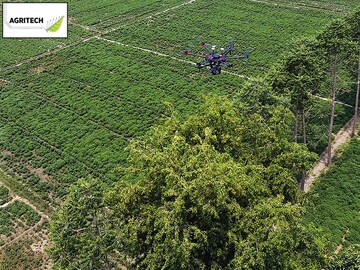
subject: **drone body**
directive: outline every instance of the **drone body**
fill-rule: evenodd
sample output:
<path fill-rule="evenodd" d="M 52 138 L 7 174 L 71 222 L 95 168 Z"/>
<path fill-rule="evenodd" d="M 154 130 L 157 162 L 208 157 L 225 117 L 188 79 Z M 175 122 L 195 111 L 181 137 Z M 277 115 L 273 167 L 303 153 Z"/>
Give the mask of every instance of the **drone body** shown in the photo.
<path fill-rule="evenodd" d="M 197 62 L 196 65 L 199 69 L 205 67 L 209 67 L 211 74 L 216 75 L 220 74 L 222 66 L 230 67 L 234 66 L 230 63 L 226 63 L 228 59 L 237 59 L 241 58 L 247 60 L 250 54 L 251 48 L 247 49 L 246 53 L 239 55 L 228 56 L 229 53 L 231 55 L 234 51 L 234 45 L 233 41 L 230 41 L 230 45 L 226 49 L 222 47 L 219 52 L 215 52 L 216 46 L 203 42 L 199 44 L 206 50 L 208 54 L 204 55 L 199 54 L 195 53 L 191 53 L 190 50 L 186 50 L 182 53 L 187 56 L 202 57 L 205 61 L 201 62 Z"/>

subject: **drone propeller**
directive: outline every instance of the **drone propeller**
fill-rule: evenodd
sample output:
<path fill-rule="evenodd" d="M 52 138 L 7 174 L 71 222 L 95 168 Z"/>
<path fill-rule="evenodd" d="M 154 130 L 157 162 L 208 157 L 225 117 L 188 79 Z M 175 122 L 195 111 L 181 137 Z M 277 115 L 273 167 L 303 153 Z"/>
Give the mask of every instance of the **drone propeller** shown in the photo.
<path fill-rule="evenodd" d="M 187 55 L 191 52 L 194 47 L 195 46 L 190 46 L 186 48 L 182 51 L 178 53 L 176 54 L 180 56 L 183 55 Z"/>
<path fill-rule="evenodd" d="M 211 49 L 213 46 L 213 45 L 204 41 L 201 37 L 201 35 L 197 35 L 193 37 L 194 43 L 198 45 L 199 43 L 200 45 L 200 46 L 204 48 L 208 53 L 211 53 L 212 52 Z"/>

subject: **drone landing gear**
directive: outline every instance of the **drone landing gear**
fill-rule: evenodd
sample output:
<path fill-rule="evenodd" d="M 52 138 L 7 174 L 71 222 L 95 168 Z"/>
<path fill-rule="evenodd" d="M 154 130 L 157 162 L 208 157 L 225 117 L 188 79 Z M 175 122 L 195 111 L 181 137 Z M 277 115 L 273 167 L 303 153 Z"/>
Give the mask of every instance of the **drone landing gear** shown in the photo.
<path fill-rule="evenodd" d="M 221 67 L 219 66 L 213 66 L 211 69 L 212 76 L 213 75 L 217 75 L 221 73 Z"/>

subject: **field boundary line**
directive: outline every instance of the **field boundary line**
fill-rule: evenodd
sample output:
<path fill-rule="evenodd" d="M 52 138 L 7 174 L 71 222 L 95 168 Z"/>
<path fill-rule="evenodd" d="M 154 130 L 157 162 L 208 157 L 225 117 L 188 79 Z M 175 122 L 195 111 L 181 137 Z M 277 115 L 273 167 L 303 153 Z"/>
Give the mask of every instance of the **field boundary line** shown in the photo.
<path fill-rule="evenodd" d="M 295 3 L 287 3 L 283 1 L 265 0 L 249 0 L 247 1 L 253 2 L 260 3 L 277 6 L 286 7 L 296 9 L 305 9 L 320 10 L 329 12 L 334 13 L 341 13 L 346 12 L 350 9 L 348 8 L 341 9 L 339 8 L 333 8 L 322 6 L 311 5 L 304 3 L 297 2 Z"/>
<path fill-rule="evenodd" d="M 143 20 L 148 20 L 160 15 L 167 13 L 169 11 L 183 7 L 183 6 L 191 4 L 197 1 L 198 0 L 189 0 L 183 3 L 166 9 L 161 11 L 159 11 L 152 15 L 150 15 L 144 18 L 143 17 L 135 19 L 132 21 L 124 24 L 118 27 L 102 31 L 96 30 L 98 31 L 102 34 L 100 35 L 105 35 L 113 32 L 118 30 L 122 28 L 130 25 L 135 22 Z"/>
<path fill-rule="evenodd" d="M 11 200 L 7 202 L 2 205 L 0 205 L 0 208 L 5 208 L 11 204 L 18 200 L 18 196 L 16 194 Z M 0 181 L 0 182 L 2 185 L 3 183 Z M 7 188 L 9 187 L 4 186 Z"/>
<path fill-rule="evenodd" d="M 189 0 L 185 2 L 176 6 L 174 6 L 158 12 L 153 15 L 151 15 L 145 18 L 146 19 L 150 19 L 154 17 L 155 16 L 161 15 L 168 12 L 169 11 L 180 8 L 181 7 L 185 5 L 186 5 L 196 2 L 196 0 Z"/>
<path fill-rule="evenodd" d="M 178 58 L 170 55 L 153 50 L 136 46 L 123 43 L 113 40 L 102 37 L 98 35 L 99 36 L 95 36 L 96 39 L 105 41 L 111 43 L 135 49 L 154 54 L 159 56 L 166 57 L 179 62 L 190 64 L 196 66 L 196 62 L 191 61 L 183 59 Z M 243 78 L 250 80 L 254 80 L 254 78 L 250 76 L 242 75 L 244 74 L 239 74 L 232 72 L 224 70 L 225 71 L 221 71 L 224 73 Z"/>
<path fill-rule="evenodd" d="M 60 47 L 58 47 L 52 50 L 47 51 L 29 58 L 21 60 L 17 62 L 4 67 L 0 67 L 0 70 L 8 70 L 13 68 L 18 67 L 24 64 L 29 63 L 33 61 L 35 61 L 45 57 L 46 56 L 50 55 L 55 54 L 65 49 L 73 47 L 78 45 L 84 42 L 86 42 L 94 38 L 94 36 L 98 35 L 97 32 L 96 34 L 89 36 L 80 38 L 79 40 L 75 41 L 72 43 L 64 45 Z"/>
<path fill-rule="evenodd" d="M 340 101 L 336 101 L 335 99 L 335 103 L 338 104 L 351 108 L 354 108 L 354 106 L 350 105 Z M 316 95 L 313 96 L 315 97 L 322 100 L 327 101 L 333 101 L 329 98 L 326 98 Z"/>
<path fill-rule="evenodd" d="M 97 36 L 105 35 L 111 33 L 129 25 L 135 21 L 138 21 L 136 20 L 129 22 L 118 27 L 102 31 L 97 29 L 95 30 L 89 26 L 78 24 L 72 22 L 68 23 L 80 28 L 85 29 L 90 29 L 96 33 L 88 36 L 82 37 L 72 43 L 68 44 L 52 49 L 50 49 L 46 52 L 44 52 L 29 58 L 21 60 L 3 67 L 0 66 L 0 70 L 6 70 L 14 68 L 30 62 L 38 60 L 46 56 L 58 53 L 59 51 L 76 46 L 84 42 L 91 40 Z M 184 3 L 166 9 L 158 12 L 145 18 L 148 19 L 156 16 L 161 15 L 167 12 L 195 2 L 197 0 L 189 0 Z M 144 19 L 143 17 L 138 20 Z"/>
<path fill-rule="evenodd" d="M 23 232 L 17 236 L 13 239 L 8 242 L 4 243 L 1 247 L 0 245 L 0 251 L 1 251 L 6 247 L 20 240 L 24 237 L 26 236 L 40 226 L 45 222 L 45 220 L 42 216 L 41 219 L 33 226 Z"/>

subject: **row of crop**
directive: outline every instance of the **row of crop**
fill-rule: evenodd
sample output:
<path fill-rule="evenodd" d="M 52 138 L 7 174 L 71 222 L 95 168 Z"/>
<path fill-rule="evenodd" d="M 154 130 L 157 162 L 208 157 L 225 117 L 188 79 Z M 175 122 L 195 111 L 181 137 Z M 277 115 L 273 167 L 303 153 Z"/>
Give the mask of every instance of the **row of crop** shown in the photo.
<path fill-rule="evenodd" d="M 29 168 L 30 166 L 24 163 L 24 158 L 22 159 L 12 154 L 5 154 L 0 157 L 0 162 L 4 168 L 5 166 L 7 171 L 15 175 L 22 179 L 22 183 L 24 184 L 39 196 L 40 199 L 44 200 L 49 202 L 49 196 L 60 197 L 64 195 L 61 191 L 57 189 L 58 186 L 51 182 L 40 179 L 40 177 Z"/>
<path fill-rule="evenodd" d="M 312 223 L 321 228 L 330 241 L 334 246 L 334 250 L 338 244 L 342 243 L 342 239 L 345 234 L 345 245 L 360 243 L 360 192 L 359 188 L 360 184 L 360 140 L 354 139 L 343 150 L 342 155 L 336 160 L 333 165 L 326 174 L 320 177 L 310 194 L 309 202 L 304 220 L 307 223 Z"/>
<path fill-rule="evenodd" d="M 0 252 L 0 270 L 21 270 L 48 269 L 51 263 L 46 253 L 47 245 L 43 246 L 47 243 L 47 238 L 45 235 L 48 225 L 45 221 L 41 226 L 37 226 L 33 231 L 27 234 L 19 240 L 3 248 Z"/>
<path fill-rule="evenodd" d="M 124 149 L 126 144 L 123 139 L 117 138 L 106 130 L 103 129 L 97 130 L 94 125 L 85 121 L 79 121 L 78 117 L 69 118 L 70 114 L 45 104 L 38 107 L 32 106 L 34 109 L 27 112 L 22 111 L 18 112 L 15 104 L 11 103 L 15 100 L 22 105 L 21 95 L 29 104 L 37 99 L 32 98 L 24 93 L 24 92 L 12 92 L 16 97 L 10 95 L 5 99 L 5 91 L 2 95 L 3 101 L 2 116 L 9 118 L 2 129 L 3 133 L 1 149 L 3 148 L 11 151 L 27 160 L 36 168 L 39 167 L 43 168 L 45 172 L 54 176 L 61 184 L 72 183 L 78 178 L 90 174 L 97 177 L 100 175 L 111 174 L 116 167 L 125 160 L 127 155 Z M 35 190 L 40 194 L 44 184 L 39 184 L 39 190 Z M 30 175 L 25 181 L 31 183 Z M 60 193 L 65 194 L 62 188 Z M 54 119 L 55 114 L 58 118 Z"/>
<path fill-rule="evenodd" d="M 33 226 L 40 220 L 40 216 L 29 206 L 19 201 L 15 201 L 4 208 L 0 208 L 0 239 L 4 240 L 6 238 L 13 238 L 15 232 L 21 228 L 21 230 L 27 229 Z M 1 241 L 0 244 L 4 244 Z"/>
<path fill-rule="evenodd" d="M 0 186 L 0 206 L 10 201 L 11 199 L 11 195 L 10 197 L 9 190 L 4 186 Z"/>
<path fill-rule="evenodd" d="M 343 11 L 343 12 L 356 7 L 360 4 L 356 1 L 350 0 L 331 0 L 333 1 L 325 0 L 285 0 L 287 1 L 281 0 L 271 0 L 271 2 L 285 2 L 294 4 L 298 4 L 299 6 L 304 5 L 311 7 L 318 8 L 321 10 L 323 9 L 333 11 Z"/>
<path fill-rule="evenodd" d="M 123 138 L 107 129 L 99 126 L 73 112 L 58 106 L 50 101 L 42 100 L 30 92 L 23 89 L 9 87 L 6 91 L 3 91 L 1 100 L 2 106 L 1 110 L 4 117 L 8 117 L 11 121 L 15 121 L 23 127 L 29 132 L 36 136 L 42 138 L 50 144 L 55 147 L 71 153 L 75 156 L 86 157 L 86 162 L 90 167 L 96 157 L 90 154 L 93 150 L 103 146 L 107 146 L 104 150 L 108 148 L 118 150 L 125 142 Z M 32 110 L 26 111 L 21 111 L 21 114 L 18 114 L 17 102 L 38 102 L 41 101 L 41 105 Z M 83 144 L 86 143 L 88 148 L 81 150 L 76 147 Z M 96 138 L 101 134 L 101 137 L 97 140 L 93 140 Z M 100 115 L 103 112 L 99 110 Z"/>
<path fill-rule="evenodd" d="M 102 1 L 95 1 L 88 0 L 84 1 L 68 1 L 70 15 L 75 17 L 76 22 L 87 25 L 94 25 L 98 28 L 104 29 L 113 26 L 118 26 L 131 20 L 151 15 L 155 13 L 180 4 L 186 1 L 182 0 L 168 0 L 164 1 L 150 0 L 139 1 L 135 0 L 125 1 L 117 1 L 113 0 L 104 2 Z"/>
<path fill-rule="evenodd" d="M 0 127 L 3 131 L 3 142 L 0 142 L 0 148 L 4 149 L 11 150 L 12 155 L 3 155 L 0 161 L 0 167 L 11 174 L 20 182 L 24 185 L 23 187 L 35 193 L 37 197 L 49 202 L 53 204 L 55 199 L 63 197 L 66 193 L 66 188 L 79 178 L 90 174 L 94 175 L 95 173 L 79 160 L 63 152 L 58 151 L 50 147 L 44 142 L 28 133 L 25 133 L 23 129 L 14 124 L 6 123 L 0 123 Z M 53 183 L 41 183 L 35 173 L 30 172 L 25 163 L 29 164 L 34 168 L 43 168 L 46 173 L 51 175 L 61 183 L 58 185 L 53 185 Z"/>
<path fill-rule="evenodd" d="M 2 39 L 0 43 L 0 68 L 4 68 L 11 64 L 13 64 L 22 60 L 27 59 L 48 51 L 48 50 L 57 48 L 59 46 L 63 46 L 74 42 L 82 37 L 90 35 L 93 32 L 89 31 L 86 31 L 82 29 L 73 27 L 69 27 L 68 32 L 68 38 L 64 39 L 64 38 L 58 39 L 54 38 L 48 39 L 35 39 L 37 38 L 29 39 Z M 0 31 L 0 35 L 2 35 L 2 31 Z"/>
<path fill-rule="evenodd" d="M 231 36 L 234 40 L 236 48 L 243 50 L 250 46 L 255 49 L 251 57 L 250 64 L 245 66 L 238 64 L 238 68 L 233 69 L 238 72 L 250 74 L 261 74 L 277 60 L 280 52 L 286 49 L 293 39 L 301 36 L 314 34 L 329 21 L 338 15 L 306 9 L 291 9 L 280 6 L 266 5 L 252 1 L 228 1 L 224 2 L 214 1 L 198 1 L 193 4 L 159 17 L 152 19 L 135 22 L 108 35 L 112 39 L 169 54 L 175 55 L 189 45 L 194 45 L 192 41 L 193 36 L 201 34 L 204 41 L 226 47 Z"/>

